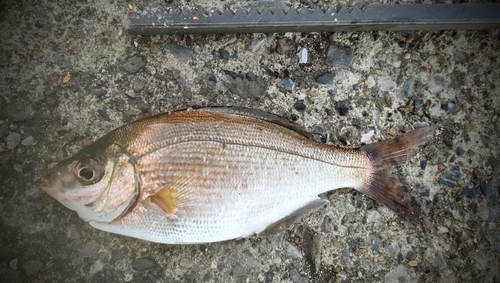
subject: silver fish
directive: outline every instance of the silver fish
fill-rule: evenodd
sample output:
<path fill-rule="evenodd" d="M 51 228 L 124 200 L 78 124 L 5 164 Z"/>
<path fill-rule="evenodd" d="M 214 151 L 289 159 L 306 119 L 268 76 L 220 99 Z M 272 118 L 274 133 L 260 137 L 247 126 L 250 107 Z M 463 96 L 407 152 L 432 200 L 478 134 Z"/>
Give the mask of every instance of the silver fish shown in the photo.
<path fill-rule="evenodd" d="M 59 163 L 48 175 L 43 188 L 46 192 L 97 229 L 159 243 L 180 244 L 214 242 L 250 236 L 261 233 L 274 233 L 285 229 L 300 216 L 324 205 L 328 201 L 317 197 L 322 193 L 339 188 L 350 187 L 366 194 L 412 222 L 424 226 L 430 226 L 429 221 L 397 176 L 391 173 L 391 167 L 414 155 L 433 137 L 434 128 L 430 126 L 422 127 L 392 139 L 352 149 L 339 148 L 314 141 L 303 127 L 278 116 L 261 111 L 243 108 L 218 107 L 176 112 L 154 116 L 133 122 L 116 129 L 84 148 L 72 157 Z"/>

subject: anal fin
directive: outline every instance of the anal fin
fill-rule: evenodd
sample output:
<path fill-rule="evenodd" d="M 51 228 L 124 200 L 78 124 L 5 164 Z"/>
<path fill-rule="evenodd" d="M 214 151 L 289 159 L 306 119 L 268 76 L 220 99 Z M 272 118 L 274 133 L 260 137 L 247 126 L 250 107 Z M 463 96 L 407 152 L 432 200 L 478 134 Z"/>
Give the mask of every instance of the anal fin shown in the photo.
<path fill-rule="evenodd" d="M 330 203 L 329 201 L 324 199 L 317 199 L 313 201 L 298 209 L 290 214 L 279 220 L 267 226 L 263 231 L 258 234 L 261 235 L 271 235 L 279 233 L 285 230 L 301 217 L 314 211 Z"/>

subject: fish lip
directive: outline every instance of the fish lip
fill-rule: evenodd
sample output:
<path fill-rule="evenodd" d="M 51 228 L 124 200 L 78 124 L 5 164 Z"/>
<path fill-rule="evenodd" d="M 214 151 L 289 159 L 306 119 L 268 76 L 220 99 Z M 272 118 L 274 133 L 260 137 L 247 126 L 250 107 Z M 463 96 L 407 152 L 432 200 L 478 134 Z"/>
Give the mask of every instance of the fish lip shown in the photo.
<path fill-rule="evenodd" d="M 64 188 L 62 181 L 59 177 L 59 175 L 57 171 L 54 171 L 50 172 L 46 175 L 42 185 L 41 189 L 54 198 L 59 201 L 63 200 L 64 199 L 63 192 L 63 186 Z"/>

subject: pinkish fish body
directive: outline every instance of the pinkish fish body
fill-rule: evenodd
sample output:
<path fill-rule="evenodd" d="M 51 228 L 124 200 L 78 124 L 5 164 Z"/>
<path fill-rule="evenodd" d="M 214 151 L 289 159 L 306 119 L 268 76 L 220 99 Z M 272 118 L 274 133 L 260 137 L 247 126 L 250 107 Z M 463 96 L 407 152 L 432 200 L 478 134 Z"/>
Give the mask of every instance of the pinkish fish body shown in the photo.
<path fill-rule="evenodd" d="M 328 203 L 317 195 L 338 188 L 351 187 L 363 192 L 386 205 L 400 215 L 418 224 L 429 225 L 420 208 L 412 202 L 398 178 L 389 174 L 390 167 L 417 153 L 420 147 L 430 140 L 434 131 L 431 127 L 423 127 L 391 140 L 364 146 L 360 149 L 342 149 L 320 143 L 308 138 L 306 132 L 297 125 L 277 116 L 256 110 L 237 108 L 205 108 L 155 116 L 120 127 L 83 149 L 73 157 L 58 164 L 48 178 L 44 190 L 97 229 L 160 243 L 180 244 L 213 242 L 250 236 L 264 232 L 275 232 L 286 228 L 299 216 Z"/>

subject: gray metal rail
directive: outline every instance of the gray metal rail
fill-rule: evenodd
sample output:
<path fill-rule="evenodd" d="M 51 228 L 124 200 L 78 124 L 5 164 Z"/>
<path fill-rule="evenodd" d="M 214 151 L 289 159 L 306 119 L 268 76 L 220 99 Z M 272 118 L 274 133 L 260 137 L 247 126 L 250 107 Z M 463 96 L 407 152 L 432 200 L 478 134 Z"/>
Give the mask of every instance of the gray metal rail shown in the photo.
<path fill-rule="evenodd" d="M 369 5 L 364 9 L 355 7 L 351 10 L 344 8 L 333 8 L 323 9 L 317 8 L 312 11 L 306 8 L 299 11 L 293 8 L 286 11 L 280 9 L 273 11 L 266 8 L 262 10 L 253 9 L 247 10 L 239 9 L 235 11 L 228 10 L 222 11 L 215 10 L 211 11 L 199 10 L 166 11 L 159 9 L 152 11 L 133 12 L 128 15 L 128 32 L 134 35 L 157 34 L 181 34 L 194 33 L 207 34 L 230 33 L 260 33 L 283 32 L 318 32 L 341 31 L 372 31 L 379 30 L 390 31 L 413 30 L 443 30 L 500 28 L 500 4 L 490 3 L 483 4 L 377 4 Z"/>

